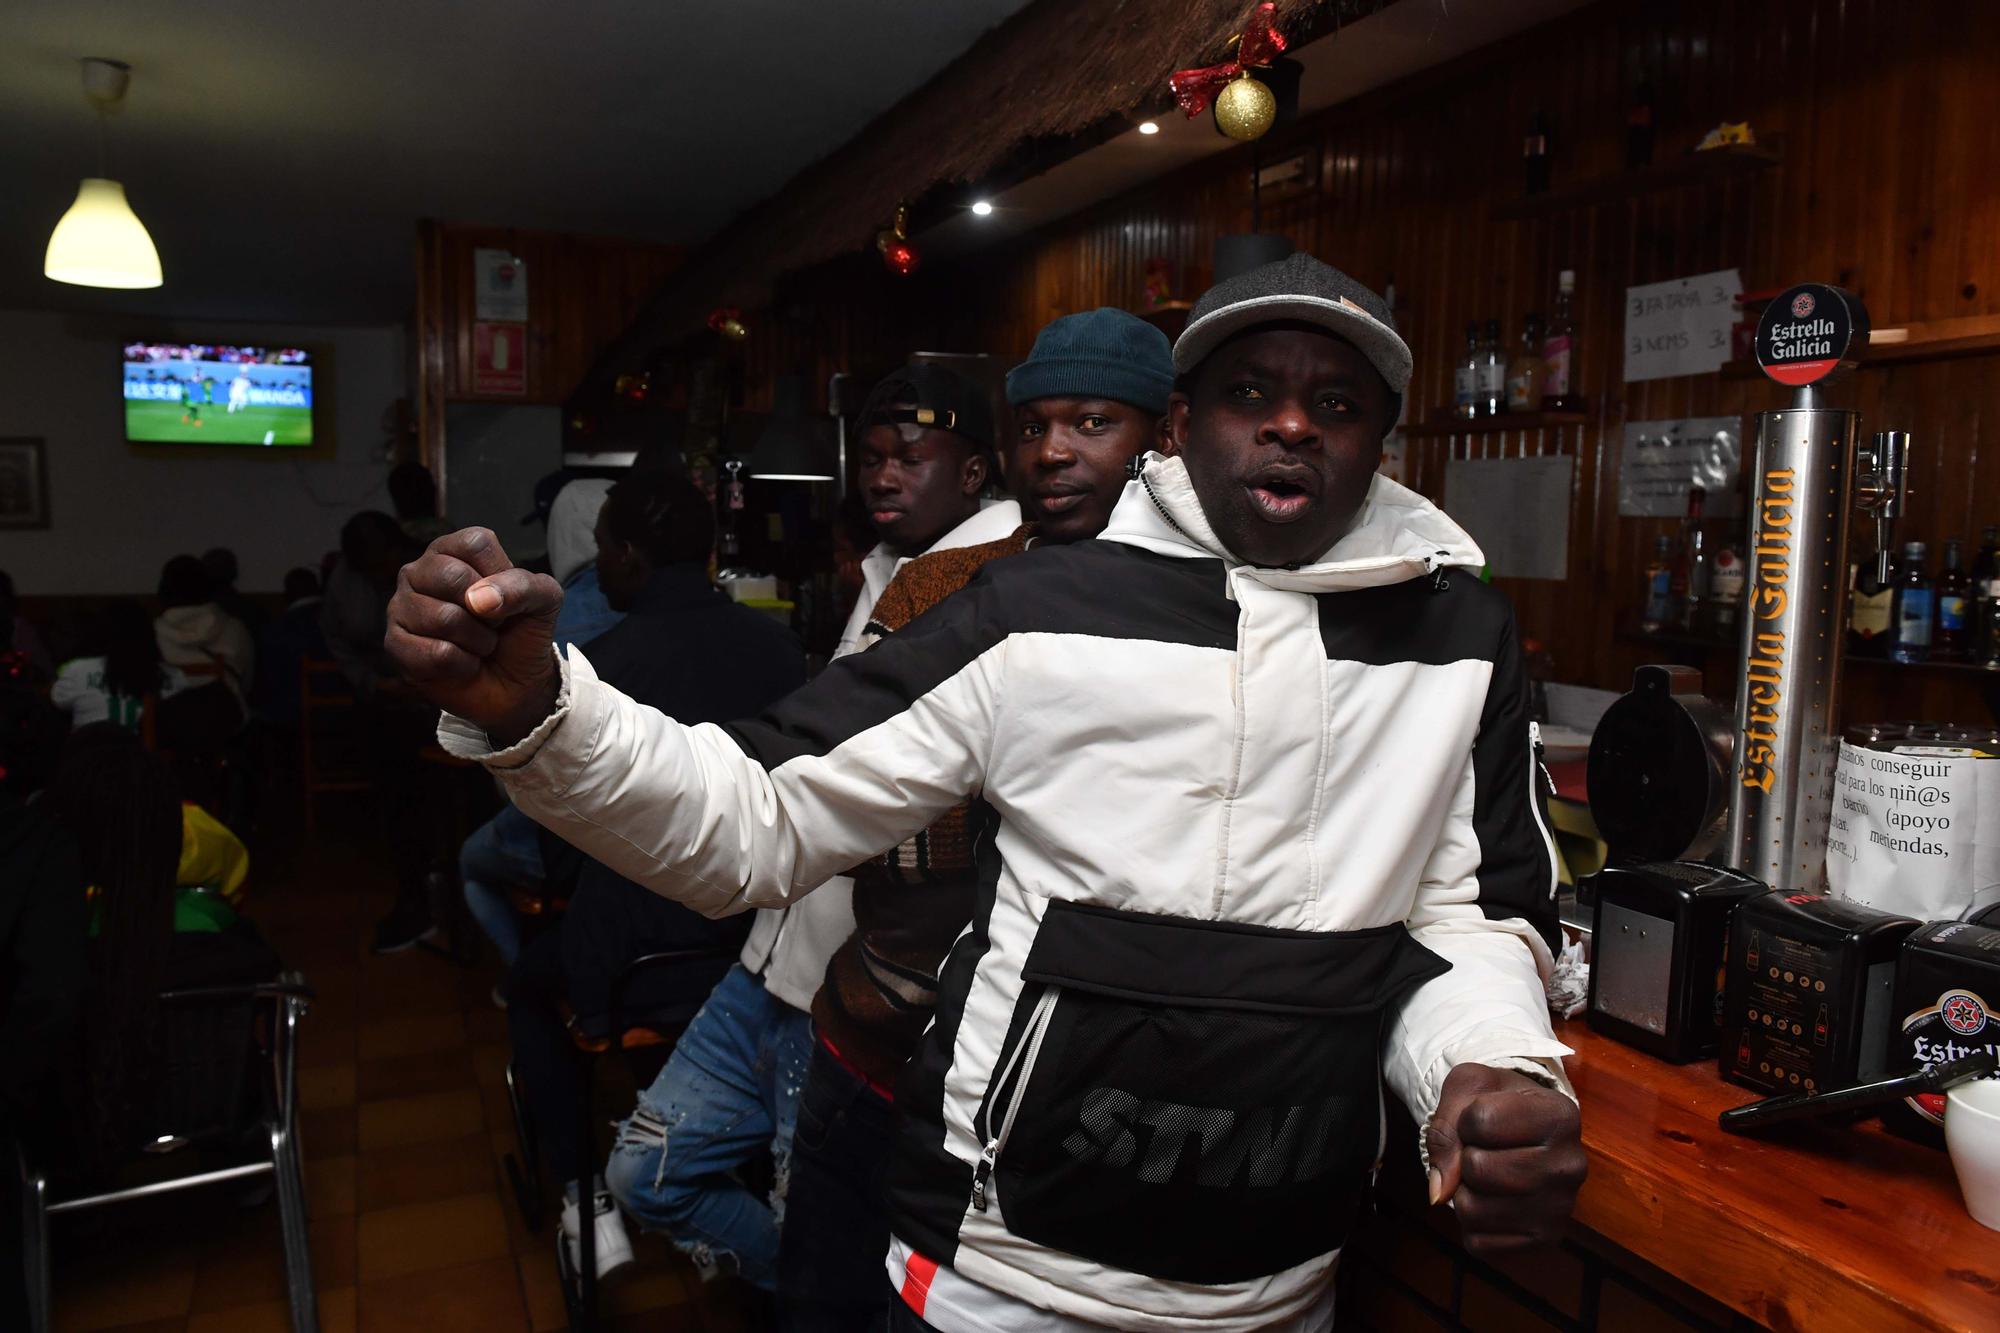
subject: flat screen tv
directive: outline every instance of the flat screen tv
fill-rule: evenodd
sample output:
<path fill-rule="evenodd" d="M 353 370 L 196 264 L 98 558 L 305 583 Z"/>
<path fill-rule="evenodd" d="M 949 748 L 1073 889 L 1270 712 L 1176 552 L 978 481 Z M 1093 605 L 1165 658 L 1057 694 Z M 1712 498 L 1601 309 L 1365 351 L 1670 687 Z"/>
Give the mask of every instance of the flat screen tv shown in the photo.
<path fill-rule="evenodd" d="M 304 447 L 313 443 L 313 357 L 302 349 L 197 343 L 130 342 L 123 351 L 123 390 L 127 439 L 131 442 L 264 447 Z"/>

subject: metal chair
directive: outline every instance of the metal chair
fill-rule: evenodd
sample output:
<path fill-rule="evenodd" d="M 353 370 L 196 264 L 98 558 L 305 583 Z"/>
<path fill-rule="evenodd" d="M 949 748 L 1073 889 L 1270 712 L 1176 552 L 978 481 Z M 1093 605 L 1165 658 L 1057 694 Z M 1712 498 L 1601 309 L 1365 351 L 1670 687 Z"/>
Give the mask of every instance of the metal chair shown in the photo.
<path fill-rule="evenodd" d="M 175 1042 L 169 1039 L 169 1070 L 154 1098 L 167 1121 L 143 1152 L 152 1157 L 239 1140 L 244 1130 L 254 1130 L 269 1149 L 267 1158 L 89 1194 L 65 1195 L 51 1186 L 46 1165 L 33 1159 L 26 1148 L 16 1148 L 22 1203 L 23 1259 L 33 1333 L 46 1333 L 51 1326 L 48 1235 L 49 1217 L 227 1181 L 270 1175 L 275 1184 L 294 1333 L 318 1333 L 318 1322 L 307 1227 L 307 1210 L 296 1122 L 295 1027 L 313 995 L 298 974 L 288 973 L 273 983 L 167 991 L 159 996 L 165 1026 L 179 1029 L 182 1051 L 194 1047 L 208 1077 L 172 1065 Z M 252 1050 L 267 1068 L 258 1082 L 255 1108 L 246 1112 L 242 1077 Z M 258 1017 L 269 1019 L 259 1040 Z"/>
<path fill-rule="evenodd" d="M 699 948 L 661 951 L 639 956 L 627 963 L 613 980 L 609 996 L 607 1034 L 598 1038 L 586 1037 L 571 1024 L 572 1041 L 583 1056 L 577 1090 L 581 1125 L 593 1124 L 596 1057 L 613 1050 L 628 1054 L 648 1049 L 669 1056 L 688 1022 L 655 1025 L 625 1020 L 626 994 L 635 983 L 653 971 L 695 964 L 734 961 L 738 949 Z M 567 1246 L 557 1246 L 564 1298 L 571 1333 L 587 1333 L 595 1324 L 596 1275 L 595 1228 L 589 1202 L 594 1194 L 589 1166 L 575 1183 L 581 1208 L 578 1266 L 569 1267 Z M 532 1120 L 517 1087 L 512 1061 L 506 1068 L 506 1084 L 520 1151 L 520 1163 L 510 1154 L 504 1165 L 523 1217 L 530 1230 L 538 1230 L 544 1214 Z"/>

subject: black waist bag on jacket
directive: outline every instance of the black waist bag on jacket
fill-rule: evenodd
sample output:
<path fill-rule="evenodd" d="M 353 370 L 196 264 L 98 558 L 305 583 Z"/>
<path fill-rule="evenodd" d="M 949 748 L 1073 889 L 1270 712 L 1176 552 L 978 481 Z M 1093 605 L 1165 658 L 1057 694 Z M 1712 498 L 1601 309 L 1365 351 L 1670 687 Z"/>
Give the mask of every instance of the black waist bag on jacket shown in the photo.
<path fill-rule="evenodd" d="M 1402 925 L 1342 933 L 1301 932 L 1133 913 L 1051 902 L 1024 968 L 1025 987 L 978 1123 L 986 1154 L 975 1177 L 974 1207 L 996 1203 L 1010 1232 L 1024 1239 L 1119 1268 L 1169 1280 L 1215 1285 L 1273 1274 L 1341 1247 L 1371 1177 L 1381 1135 L 1380 1042 L 1385 1014 L 1413 988 L 1450 966 L 1414 941 Z"/>

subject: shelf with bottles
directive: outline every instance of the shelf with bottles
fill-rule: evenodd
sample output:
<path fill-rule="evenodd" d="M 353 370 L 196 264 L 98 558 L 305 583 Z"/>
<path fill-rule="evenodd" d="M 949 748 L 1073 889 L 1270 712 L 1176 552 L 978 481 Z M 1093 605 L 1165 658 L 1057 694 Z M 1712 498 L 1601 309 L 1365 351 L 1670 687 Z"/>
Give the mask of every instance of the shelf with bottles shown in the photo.
<path fill-rule="evenodd" d="M 1755 173 L 1783 162 L 1782 144 L 1775 142 L 1767 145 L 1737 144 L 1683 154 L 1647 165 L 1558 187 L 1494 205 L 1490 213 L 1494 220 L 1516 220 L 1619 201 L 1645 194 Z"/>
<path fill-rule="evenodd" d="M 1510 352 L 1503 344 L 1501 319 L 1475 319 L 1467 325 L 1465 351 L 1454 366 L 1453 404 L 1406 431 L 1415 438 L 1498 434 L 1568 428 L 1589 421 L 1588 404 L 1575 392 L 1577 333 L 1574 317 L 1575 271 L 1561 270 L 1552 310 L 1546 322 L 1539 310 L 1522 316 L 1519 336 Z"/>
<path fill-rule="evenodd" d="M 1405 434 L 1412 438 L 1441 437 L 1464 435 L 1477 435 L 1566 428 L 1586 424 L 1592 419 L 1587 410 L 1560 412 L 1509 412 L 1491 416 L 1465 418 L 1449 415 L 1434 416 L 1419 424 L 1406 425 Z"/>

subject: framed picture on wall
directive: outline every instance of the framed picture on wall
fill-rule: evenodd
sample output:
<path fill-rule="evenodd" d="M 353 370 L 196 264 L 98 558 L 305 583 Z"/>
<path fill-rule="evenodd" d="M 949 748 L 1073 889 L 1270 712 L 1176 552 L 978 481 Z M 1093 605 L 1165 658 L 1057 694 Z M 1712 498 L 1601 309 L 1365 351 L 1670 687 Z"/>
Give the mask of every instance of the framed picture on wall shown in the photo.
<path fill-rule="evenodd" d="M 0 530 L 47 529 L 50 525 L 49 495 L 44 441 L 40 438 L 0 437 Z"/>

